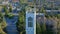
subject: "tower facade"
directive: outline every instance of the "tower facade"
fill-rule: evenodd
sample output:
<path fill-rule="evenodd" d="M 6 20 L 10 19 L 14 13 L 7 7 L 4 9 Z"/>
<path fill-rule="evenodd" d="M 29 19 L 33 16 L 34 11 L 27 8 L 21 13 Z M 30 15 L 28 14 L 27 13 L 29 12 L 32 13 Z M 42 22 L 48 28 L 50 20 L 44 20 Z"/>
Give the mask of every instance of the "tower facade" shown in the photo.
<path fill-rule="evenodd" d="M 34 8 L 30 8 L 29 10 L 26 10 L 26 34 L 36 34 L 36 12 Z"/>

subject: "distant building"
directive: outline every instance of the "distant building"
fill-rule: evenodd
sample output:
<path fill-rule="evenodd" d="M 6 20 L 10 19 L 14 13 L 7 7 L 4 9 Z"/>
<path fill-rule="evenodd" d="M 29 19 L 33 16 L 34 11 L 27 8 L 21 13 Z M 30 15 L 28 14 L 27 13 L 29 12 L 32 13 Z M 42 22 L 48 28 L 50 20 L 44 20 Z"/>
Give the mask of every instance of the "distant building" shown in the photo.
<path fill-rule="evenodd" d="M 3 4 L 1 3 L 5 0 L 0 0 L 0 4 Z"/>
<path fill-rule="evenodd" d="M 19 0 L 12 0 L 12 2 L 19 2 Z"/>
<path fill-rule="evenodd" d="M 38 9 L 42 7 L 43 5 L 45 9 L 50 10 L 52 9 L 57 10 L 55 9 L 60 8 L 60 0 L 36 0 L 36 6 Z"/>
<path fill-rule="evenodd" d="M 33 6 L 34 4 L 34 0 L 20 0 L 22 4 L 28 4 L 29 6 Z"/>

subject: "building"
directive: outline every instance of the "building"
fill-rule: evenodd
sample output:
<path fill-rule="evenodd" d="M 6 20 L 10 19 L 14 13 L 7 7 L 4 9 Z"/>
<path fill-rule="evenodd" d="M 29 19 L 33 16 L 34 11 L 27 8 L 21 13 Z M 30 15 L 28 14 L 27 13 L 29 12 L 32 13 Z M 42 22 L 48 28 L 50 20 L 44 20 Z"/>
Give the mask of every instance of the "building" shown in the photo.
<path fill-rule="evenodd" d="M 28 6 L 34 6 L 34 0 L 21 0 L 19 1 L 23 4 L 28 4 Z"/>
<path fill-rule="evenodd" d="M 35 23 L 36 17 L 36 13 L 35 15 L 36 12 L 34 8 L 30 8 L 30 9 L 26 11 L 26 34 L 36 34 L 36 21 Z"/>
<path fill-rule="evenodd" d="M 36 6 L 39 10 L 42 6 L 43 7 L 47 10 L 51 10 L 51 9 L 55 10 L 60 8 L 60 0 L 36 0 Z"/>

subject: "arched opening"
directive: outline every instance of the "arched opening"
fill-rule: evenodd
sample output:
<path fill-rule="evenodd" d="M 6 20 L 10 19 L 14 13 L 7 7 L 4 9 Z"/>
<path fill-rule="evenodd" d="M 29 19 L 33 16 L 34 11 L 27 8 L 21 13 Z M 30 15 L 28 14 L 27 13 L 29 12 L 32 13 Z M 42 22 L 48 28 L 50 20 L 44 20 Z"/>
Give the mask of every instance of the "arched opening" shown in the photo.
<path fill-rule="evenodd" d="M 28 19 L 28 27 L 33 27 L 33 19 L 34 18 L 30 17 Z"/>

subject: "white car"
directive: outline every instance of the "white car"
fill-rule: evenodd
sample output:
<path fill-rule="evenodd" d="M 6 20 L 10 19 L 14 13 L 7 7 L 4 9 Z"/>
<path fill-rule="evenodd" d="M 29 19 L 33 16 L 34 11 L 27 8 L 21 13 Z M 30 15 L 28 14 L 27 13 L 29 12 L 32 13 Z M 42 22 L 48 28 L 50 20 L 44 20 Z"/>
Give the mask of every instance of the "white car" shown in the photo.
<path fill-rule="evenodd" d="M 22 9 L 18 8 L 17 7 L 17 11 L 20 11 Z"/>
<path fill-rule="evenodd" d="M 13 6 L 12 9 L 13 10 L 17 8 Z"/>

